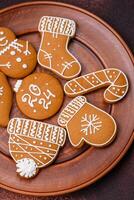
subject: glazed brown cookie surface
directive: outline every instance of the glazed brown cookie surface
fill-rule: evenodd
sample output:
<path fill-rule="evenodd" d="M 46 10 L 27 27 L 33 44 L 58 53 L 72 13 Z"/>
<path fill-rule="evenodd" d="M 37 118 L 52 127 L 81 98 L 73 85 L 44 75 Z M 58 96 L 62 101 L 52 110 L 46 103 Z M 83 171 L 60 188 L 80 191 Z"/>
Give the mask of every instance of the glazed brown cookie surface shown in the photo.
<path fill-rule="evenodd" d="M 62 104 L 64 95 L 63 96 L 63 91 L 62 87 L 60 83 L 57 79 L 50 75 L 45 73 L 33 73 L 27 77 L 22 80 L 18 80 L 16 84 L 14 89 L 16 92 L 16 97 L 18 106 L 21 111 L 27 116 L 33 119 L 41 120 L 46 119 L 50 117 L 56 113 L 58 111 Z"/>
<path fill-rule="evenodd" d="M 27 41 L 21 40 L 16 38 L 15 34 L 9 29 L 4 27 L 0 27 L 0 70 L 5 74 L 10 77 L 15 78 L 21 78 L 26 76 L 30 74 L 34 69 L 36 65 L 37 61 L 37 57 L 36 52 L 32 45 Z"/>

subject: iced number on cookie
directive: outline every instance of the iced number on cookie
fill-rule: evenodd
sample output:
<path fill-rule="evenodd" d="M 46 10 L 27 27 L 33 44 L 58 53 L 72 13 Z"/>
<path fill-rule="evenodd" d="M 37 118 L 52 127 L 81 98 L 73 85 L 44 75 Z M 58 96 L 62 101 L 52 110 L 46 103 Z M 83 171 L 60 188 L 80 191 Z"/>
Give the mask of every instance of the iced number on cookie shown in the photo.
<path fill-rule="evenodd" d="M 41 119 L 45 119 L 52 116 L 53 115 L 58 111 L 62 104 L 63 100 L 63 92 L 62 87 L 57 79 L 48 74 L 42 73 L 33 73 L 33 74 L 27 77 L 22 81 L 23 80 L 18 80 L 16 84 L 14 89 L 16 92 L 16 97 L 18 106 L 21 111 L 26 115 L 31 118 L 41 120 Z"/>
<path fill-rule="evenodd" d="M 117 69 L 113 68 L 108 68 L 110 69 L 106 69 L 94 72 L 81 76 L 70 81 L 65 84 L 64 88 L 65 92 L 68 96 L 73 97 L 78 95 L 87 93 L 98 89 L 104 87 L 109 87 L 105 90 L 104 94 L 104 98 L 106 102 L 113 103 L 118 101 L 122 99 L 126 94 L 128 90 L 128 81 L 126 75 L 121 71 Z"/>
<path fill-rule="evenodd" d="M 36 52 L 32 45 L 27 41 L 21 40 L 16 38 L 15 34 L 9 29 L 8 28 L 0 27 L 0 70 L 8 76 L 14 78 L 21 78 L 26 76 L 32 72 L 36 65 L 37 60 L 36 56 Z"/>
<path fill-rule="evenodd" d="M 7 130 L 10 136 L 9 139 L 9 147 L 10 153 L 13 159 L 15 160 L 17 169 L 17 173 L 21 176 L 25 178 L 30 178 L 36 175 L 40 167 L 41 168 L 47 166 L 52 163 L 55 158 L 57 155 L 60 147 L 64 145 L 66 137 L 66 132 L 63 128 L 49 124 L 35 121 L 26 119 L 14 118 L 9 122 Z"/>
<path fill-rule="evenodd" d="M 12 91 L 10 86 L 7 80 L 5 75 L 1 72 L 0 73 L 0 126 L 4 127 L 7 126 L 9 120 L 9 116 L 12 104 Z"/>
<path fill-rule="evenodd" d="M 72 20 L 67 19 L 58 17 L 45 16 L 41 18 L 38 29 L 41 33 L 41 38 L 42 36 L 40 47 L 38 54 L 38 61 L 40 65 L 52 71 L 60 76 L 65 79 L 70 79 L 77 76 L 80 73 L 81 69 L 80 63 L 77 60 L 68 50 L 68 45 L 70 38 L 74 36 L 76 28 L 75 22 Z"/>
<path fill-rule="evenodd" d="M 89 144 L 94 146 L 99 147 L 107 145 L 112 142 L 116 135 L 116 124 L 113 118 L 108 114 L 102 110 L 87 102 L 85 97 L 83 96 L 78 96 L 69 103 L 63 110 L 60 115 L 58 119 L 58 124 L 63 127 L 66 127 L 69 137 L 71 144 L 75 147 L 81 147 L 83 144 L 85 142 Z"/>

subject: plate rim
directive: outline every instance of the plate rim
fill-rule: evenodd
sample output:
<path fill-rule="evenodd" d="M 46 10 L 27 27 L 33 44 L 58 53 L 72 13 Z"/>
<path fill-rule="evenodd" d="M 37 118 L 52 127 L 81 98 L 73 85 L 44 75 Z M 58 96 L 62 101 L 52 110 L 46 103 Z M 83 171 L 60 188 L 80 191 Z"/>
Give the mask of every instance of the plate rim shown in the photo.
<path fill-rule="evenodd" d="M 112 163 L 111 165 L 107 167 L 104 171 L 100 173 L 90 181 L 87 181 L 79 185 L 72 188 L 62 190 L 58 191 L 50 192 L 33 192 L 16 189 L 14 188 L 0 183 L 0 187 L 8 190 L 14 192 L 21 194 L 27 195 L 42 196 L 50 196 L 61 195 L 72 192 L 76 191 L 85 187 L 93 183 L 104 176 L 105 175 L 117 165 L 118 163 L 123 157 L 133 142 L 134 138 L 134 133 L 133 131 L 127 143 L 122 151 L 116 158 Z M 92 13 L 79 7 L 69 4 L 65 3 L 50 1 L 35 1 L 33 2 L 29 2 L 19 3 L 0 10 L 0 14 L 7 12 L 13 9 L 17 9 L 17 8 L 30 6 L 35 5 L 52 5 L 61 6 L 73 9 L 85 14 L 93 18 L 103 25 L 104 26 L 110 31 L 112 32 L 122 45 L 128 54 L 128 55 L 134 65 L 134 59 L 133 55 L 131 51 L 123 39 L 109 24 L 99 17 Z M 2 154 L 5 156 L 4 154 L 0 152 Z"/>

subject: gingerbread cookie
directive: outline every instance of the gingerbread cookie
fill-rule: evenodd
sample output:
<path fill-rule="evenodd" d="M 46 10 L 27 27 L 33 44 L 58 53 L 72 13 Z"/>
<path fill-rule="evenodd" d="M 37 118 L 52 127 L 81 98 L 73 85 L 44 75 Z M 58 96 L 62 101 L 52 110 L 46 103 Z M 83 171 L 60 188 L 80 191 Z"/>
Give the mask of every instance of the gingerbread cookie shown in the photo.
<path fill-rule="evenodd" d="M 12 91 L 10 86 L 7 80 L 5 75 L 1 72 L 0 73 L 0 126 L 4 127 L 7 126 L 7 125 L 9 121 L 9 116 L 12 104 Z"/>
<path fill-rule="evenodd" d="M 52 71 L 61 77 L 65 79 L 70 79 L 75 77 L 78 76 L 81 71 L 81 66 L 77 59 L 69 52 L 68 47 L 69 40 L 74 36 L 76 28 L 76 23 L 72 20 L 58 17 L 44 16 L 43 16 L 40 21 L 38 29 L 41 33 L 41 38 L 42 36 L 40 47 L 38 54 L 38 62 L 39 62 L 41 66 Z"/>
<path fill-rule="evenodd" d="M 50 75 L 45 73 L 33 73 L 27 77 L 22 80 L 17 81 L 17 82 L 14 89 L 16 92 L 16 97 L 18 106 L 21 111 L 27 116 L 33 119 L 42 120 L 50 117 L 56 113 L 58 111 L 62 104 L 64 95 L 63 94 L 62 86 L 61 85 L 57 79 Z"/>
<path fill-rule="evenodd" d="M 49 165 L 53 162 L 57 155 L 60 147 L 64 145 L 66 137 L 66 133 L 65 129 L 62 128 L 57 126 L 45 123 L 35 121 L 26 119 L 16 118 L 12 118 L 9 123 L 7 130 L 10 136 L 9 139 L 9 150 L 12 157 L 16 163 L 17 171 L 18 174 L 22 177 L 26 178 L 30 178 L 36 175 L 39 169 L 40 168 L 45 167 Z"/>
<path fill-rule="evenodd" d="M 109 103 L 113 103 L 118 101 L 122 99 L 126 94 L 128 90 L 128 81 L 126 76 L 121 70 L 113 68 L 108 68 L 110 69 L 106 69 L 94 72 L 81 76 L 70 81 L 65 84 L 64 89 L 65 92 L 68 96 L 73 97 L 81 94 L 85 94 L 92 91 L 99 89 L 99 88 L 108 87 L 105 91 L 104 94 L 104 100 Z"/>
<path fill-rule="evenodd" d="M 69 103 L 63 110 L 60 115 L 58 119 L 58 124 L 63 127 L 66 127 L 71 144 L 75 147 L 81 147 L 83 144 L 85 142 L 93 146 L 100 147 L 105 146 L 111 143 L 115 137 L 116 135 L 116 124 L 114 119 L 107 113 L 91 104 L 87 102 L 86 98 L 83 96 L 78 96 Z"/>
<path fill-rule="evenodd" d="M 32 45 L 27 41 L 21 40 L 16 38 L 15 34 L 9 29 L 8 28 L 0 27 L 0 70 L 5 74 L 10 77 L 15 78 L 20 78 L 24 77 L 28 75 L 32 72 L 36 65 L 37 59 L 36 52 Z"/>

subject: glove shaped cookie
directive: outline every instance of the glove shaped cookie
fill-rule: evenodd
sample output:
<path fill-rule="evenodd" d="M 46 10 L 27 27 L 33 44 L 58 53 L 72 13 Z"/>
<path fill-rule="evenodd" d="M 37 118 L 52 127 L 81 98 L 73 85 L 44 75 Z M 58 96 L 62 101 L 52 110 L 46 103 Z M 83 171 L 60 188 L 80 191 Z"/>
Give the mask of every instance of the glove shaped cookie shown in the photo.
<path fill-rule="evenodd" d="M 56 113 L 58 111 L 62 104 L 63 100 L 63 92 L 62 87 L 58 80 L 52 76 L 48 74 L 44 73 L 40 73 L 38 72 L 39 73 L 34 73 L 28 76 L 22 80 L 18 80 L 16 84 L 14 89 L 16 92 L 16 96 L 17 104 L 20 110 L 27 116 L 33 119 L 42 120 L 50 117 Z"/>
<path fill-rule="evenodd" d="M 69 19 L 57 17 L 47 16 L 43 16 L 40 21 L 38 29 L 41 34 L 42 39 L 41 40 L 40 48 L 38 54 L 38 61 L 42 67 L 43 67 L 52 71 L 64 79 L 70 79 L 74 77 L 78 76 L 81 71 L 81 66 L 77 59 L 69 52 L 68 47 L 69 40 L 74 36 L 76 28 L 76 25 L 74 21 Z"/>
<path fill-rule="evenodd" d="M 36 52 L 32 45 L 27 41 L 21 40 L 16 38 L 15 34 L 9 29 L 8 28 L 0 27 L 0 70 L 5 74 L 10 77 L 15 78 L 21 78 L 26 76 L 32 72 L 36 65 L 37 60 L 36 56 Z"/>
<path fill-rule="evenodd" d="M 0 126 L 4 127 L 7 126 L 7 125 L 9 121 L 9 116 L 12 104 L 12 98 L 13 98 L 12 94 L 12 90 L 7 80 L 5 75 L 1 72 L 0 73 Z"/>
<path fill-rule="evenodd" d="M 106 69 L 94 72 L 81 76 L 70 81 L 65 84 L 64 89 L 65 92 L 68 96 L 73 97 L 81 94 L 85 94 L 98 89 L 100 88 L 107 87 L 107 88 L 104 93 L 104 100 L 109 103 L 113 103 L 118 101 L 122 99 L 126 94 L 128 90 L 128 81 L 126 76 L 121 70 L 113 68 L 108 68 L 110 69 Z"/>
<path fill-rule="evenodd" d="M 111 143 L 115 137 L 116 135 L 116 124 L 114 119 L 107 113 L 91 104 L 87 102 L 86 98 L 83 96 L 78 96 L 69 103 L 63 110 L 60 115 L 58 119 L 58 124 L 61 126 L 66 128 L 68 133 L 69 139 L 71 143 L 74 147 L 81 147 L 83 144 L 85 142 L 93 146 L 100 147 L 105 146 Z"/>
<path fill-rule="evenodd" d="M 7 130 L 10 136 L 9 139 L 9 150 L 12 157 L 16 163 L 17 171 L 18 174 L 22 177 L 26 178 L 30 178 L 34 176 L 38 173 L 39 168 L 45 167 L 49 165 L 53 162 L 57 155 L 60 147 L 64 145 L 66 137 L 66 133 L 65 129 L 62 128 L 57 126 L 45 123 L 35 121 L 26 119 L 16 118 L 12 118 L 9 123 Z"/>

